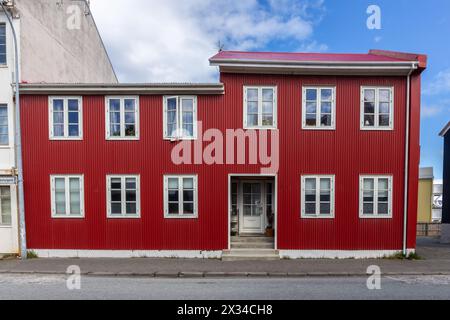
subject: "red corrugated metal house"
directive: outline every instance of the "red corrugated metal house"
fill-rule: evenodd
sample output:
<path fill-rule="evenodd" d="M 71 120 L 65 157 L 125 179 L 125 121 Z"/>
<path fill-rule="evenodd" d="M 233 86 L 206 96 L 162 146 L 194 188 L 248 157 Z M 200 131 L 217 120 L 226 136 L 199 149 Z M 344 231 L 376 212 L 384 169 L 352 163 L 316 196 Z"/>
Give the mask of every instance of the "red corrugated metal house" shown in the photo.
<path fill-rule="evenodd" d="M 71 256 L 222 257 L 226 258 L 375 257 L 415 250 L 419 150 L 420 92 L 420 74 L 426 67 L 426 56 L 384 51 L 372 51 L 368 54 L 255 53 L 222 51 L 210 59 L 211 65 L 220 68 L 220 84 L 112 84 L 98 85 L 22 84 L 22 108 L 25 200 L 27 245 L 41 256 Z"/>

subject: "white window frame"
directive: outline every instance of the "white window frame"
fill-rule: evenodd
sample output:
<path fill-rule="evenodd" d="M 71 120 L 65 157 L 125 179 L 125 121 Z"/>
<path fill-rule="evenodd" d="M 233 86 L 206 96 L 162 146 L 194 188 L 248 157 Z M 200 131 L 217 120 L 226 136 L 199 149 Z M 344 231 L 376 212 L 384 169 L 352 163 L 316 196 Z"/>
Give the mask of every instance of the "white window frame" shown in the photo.
<path fill-rule="evenodd" d="M 335 219 L 335 175 L 302 175 L 301 178 L 301 219 Z M 306 207 L 305 203 L 306 203 L 305 199 L 306 195 L 306 186 L 305 179 L 316 179 L 316 215 L 310 215 L 306 214 Z M 326 215 L 320 214 L 320 179 L 324 179 L 323 178 L 331 180 L 330 186 L 331 188 L 330 193 L 330 214 Z"/>
<path fill-rule="evenodd" d="M 84 188 L 84 175 L 51 175 L 50 178 L 51 200 L 51 217 L 54 219 L 84 219 L 85 215 Z M 70 215 L 70 178 L 78 178 L 80 181 L 80 215 Z M 56 214 L 56 210 L 55 181 L 56 178 L 61 179 L 65 179 L 65 193 L 66 215 L 60 215 Z"/>
<path fill-rule="evenodd" d="M 394 95 L 394 86 L 361 86 L 360 99 L 360 129 L 366 131 L 394 131 L 394 107 L 395 109 L 394 100 L 395 102 Z M 379 90 L 390 90 L 390 122 L 389 126 L 379 126 Z M 375 90 L 375 103 L 374 126 L 366 126 L 364 120 L 364 114 L 365 116 L 364 107 L 364 90 Z"/>
<path fill-rule="evenodd" d="M 163 199 L 164 203 L 164 219 L 198 219 L 198 175 L 164 175 L 163 179 L 164 195 Z M 173 178 L 178 179 L 178 183 L 179 197 L 178 201 L 179 205 L 179 210 L 180 212 L 182 207 L 183 201 L 183 178 L 192 178 L 194 185 L 194 214 L 190 215 L 181 213 L 181 212 L 177 215 L 173 214 L 169 215 L 168 191 L 168 178 Z"/>
<path fill-rule="evenodd" d="M 198 124 L 197 113 L 198 105 L 197 96 L 185 95 L 175 95 L 171 96 L 163 96 L 163 134 L 164 140 L 176 141 L 177 140 L 196 140 L 198 135 Z M 182 105 L 181 100 L 193 99 L 193 136 L 187 136 L 183 134 L 183 124 Z M 169 135 L 167 123 L 167 119 L 168 105 L 167 103 L 169 99 L 176 99 L 177 101 L 176 113 L 177 125 L 177 135 L 173 136 Z"/>
<path fill-rule="evenodd" d="M 302 87 L 302 130 L 336 130 L 336 86 L 319 86 L 309 85 Z M 321 92 L 322 89 L 328 89 L 332 90 L 332 95 L 331 118 L 332 116 L 331 122 L 331 126 L 321 126 Z M 306 103 L 307 99 L 306 92 L 309 89 L 313 89 L 317 90 L 317 97 L 316 101 L 317 105 L 316 114 L 316 126 L 308 126 L 306 123 Z"/>
<path fill-rule="evenodd" d="M 105 126 L 106 140 L 121 140 L 126 141 L 130 140 L 134 141 L 140 139 L 140 105 L 139 96 L 106 96 L 105 99 L 105 119 L 106 117 Z M 121 136 L 112 136 L 110 133 L 110 106 L 109 102 L 114 99 L 120 100 L 120 124 Z M 131 99 L 135 100 L 135 136 L 125 136 L 125 100 L 131 100 Z"/>
<path fill-rule="evenodd" d="M 361 175 L 359 178 L 359 219 L 393 219 L 393 208 L 392 210 L 393 202 L 393 175 Z M 389 215 L 378 215 L 378 179 L 388 179 L 388 209 Z M 364 188 L 364 179 L 374 179 L 374 213 L 370 215 L 364 213 L 363 209 L 364 199 L 363 200 L 364 194 L 363 195 Z"/>
<path fill-rule="evenodd" d="M 65 140 L 72 141 L 76 141 L 83 140 L 83 100 L 81 96 L 50 96 L 49 99 L 49 109 L 48 107 L 49 113 L 49 139 L 51 140 L 60 141 Z M 63 100 L 64 112 L 63 110 L 64 116 L 64 136 L 60 137 L 54 135 L 54 131 L 53 102 L 55 100 Z M 79 112 L 78 110 L 79 116 L 79 124 L 78 122 L 79 130 L 79 135 L 75 137 L 69 136 L 69 118 L 68 101 L 71 100 L 78 100 Z"/>
<path fill-rule="evenodd" d="M 106 185 L 107 183 L 106 189 L 107 197 L 106 195 L 107 207 L 107 219 L 141 219 L 141 212 L 140 181 L 140 175 L 106 175 Z M 111 179 L 117 179 L 121 179 L 121 197 L 122 215 L 113 215 L 111 212 Z M 132 215 L 127 215 L 126 212 L 126 182 L 125 184 L 127 178 L 132 178 L 136 179 L 136 214 Z"/>
<path fill-rule="evenodd" d="M 277 86 L 244 86 L 243 91 L 243 117 L 244 121 L 243 128 L 246 129 L 269 130 L 276 130 L 278 126 L 277 115 L 277 103 L 278 99 L 277 92 Z M 262 125 L 262 113 L 263 115 L 262 108 L 262 91 L 265 89 L 269 89 L 273 90 L 273 126 L 266 126 Z M 247 104 L 247 89 L 258 89 L 258 125 L 256 126 L 248 125 L 247 112 L 248 107 Z"/>

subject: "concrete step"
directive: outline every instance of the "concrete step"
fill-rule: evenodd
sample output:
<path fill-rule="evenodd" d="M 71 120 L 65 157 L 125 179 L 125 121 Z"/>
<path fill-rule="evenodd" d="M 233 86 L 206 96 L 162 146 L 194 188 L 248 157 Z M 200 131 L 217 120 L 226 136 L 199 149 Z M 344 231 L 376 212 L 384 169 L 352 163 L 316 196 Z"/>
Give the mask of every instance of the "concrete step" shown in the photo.
<path fill-rule="evenodd" d="M 232 237 L 231 238 L 231 242 L 234 243 L 250 242 L 253 243 L 274 243 L 274 238 L 262 236 L 234 236 Z"/>
<path fill-rule="evenodd" d="M 224 251 L 222 255 L 222 261 L 252 261 L 265 260 L 263 261 L 272 260 L 278 260 L 280 259 L 278 250 L 268 249 L 233 249 L 228 251 Z"/>
<path fill-rule="evenodd" d="M 274 243 L 272 242 L 232 242 L 231 244 L 231 248 L 234 249 L 274 249 Z"/>

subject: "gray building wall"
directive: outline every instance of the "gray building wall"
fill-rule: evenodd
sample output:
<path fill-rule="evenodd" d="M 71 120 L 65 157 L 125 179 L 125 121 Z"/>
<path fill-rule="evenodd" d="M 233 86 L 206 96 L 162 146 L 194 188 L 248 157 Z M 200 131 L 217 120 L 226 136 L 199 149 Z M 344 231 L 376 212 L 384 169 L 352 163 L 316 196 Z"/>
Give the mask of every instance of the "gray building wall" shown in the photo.
<path fill-rule="evenodd" d="M 30 83 L 44 82 L 51 83 L 117 83 L 117 79 L 93 18 L 85 1 L 77 0 L 15 0 L 16 10 L 20 17 L 21 31 L 21 80 Z"/>

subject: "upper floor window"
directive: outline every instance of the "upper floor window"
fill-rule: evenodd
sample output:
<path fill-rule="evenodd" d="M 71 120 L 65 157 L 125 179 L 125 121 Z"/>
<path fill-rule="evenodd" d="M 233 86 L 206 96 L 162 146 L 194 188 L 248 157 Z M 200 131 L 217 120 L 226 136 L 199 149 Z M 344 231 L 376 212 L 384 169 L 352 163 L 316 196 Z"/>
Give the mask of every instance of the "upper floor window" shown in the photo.
<path fill-rule="evenodd" d="M 392 176 L 360 176 L 360 218 L 392 218 Z"/>
<path fill-rule="evenodd" d="M 362 87 L 361 92 L 361 129 L 366 130 L 393 130 L 393 117 L 394 113 L 393 96 L 394 92 L 392 87 Z"/>
<path fill-rule="evenodd" d="M 59 176 L 51 176 L 51 202 L 52 218 L 84 218 L 84 206 L 83 175 L 72 175 L 66 176 L 63 175 Z"/>
<path fill-rule="evenodd" d="M 164 107 L 164 139 L 196 139 L 197 135 L 197 97 L 193 96 L 166 96 L 163 101 Z"/>
<path fill-rule="evenodd" d="M 6 104 L 0 104 L 0 145 L 5 146 L 9 145 L 9 134 L 8 115 L 8 108 Z"/>
<path fill-rule="evenodd" d="M 276 87 L 262 87 L 246 86 L 244 89 L 244 128 L 249 129 L 275 129 L 277 126 L 277 92 Z"/>
<path fill-rule="evenodd" d="M 112 140 L 139 140 L 139 101 L 138 97 L 106 97 L 106 138 Z"/>
<path fill-rule="evenodd" d="M 336 106 L 335 101 L 335 87 L 303 87 L 302 102 L 302 129 L 335 129 Z"/>
<path fill-rule="evenodd" d="M 164 176 L 164 214 L 165 218 L 198 218 L 197 199 L 197 194 L 198 190 L 197 183 L 197 176 Z"/>
<path fill-rule="evenodd" d="M 11 188 L 8 186 L 0 186 L 0 226 L 11 226 Z"/>
<path fill-rule="evenodd" d="M 4 23 L 0 23 L 0 65 L 6 65 L 7 63 L 7 58 L 6 39 L 6 26 Z"/>
<path fill-rule="evenodd" d="M 49 107 L 50 139 L 55 140 L 79 140 L 83 138 L 82 109 L 82 97 L 50 97 L 49 102 Z"/>
<path fill-rule="evenodd" d="M 302 179 L 302 212 L 301 214 L 302 218 L 334 218 L 334 176 L 303 176 Z"/>
<path fill-rule="evenodd" d="M 119 175 L 117 176 L 107 176 L 107 214 L 108 218 L 140 218 L 140 182 L 139 176 L 133 175 Z"/>

